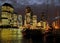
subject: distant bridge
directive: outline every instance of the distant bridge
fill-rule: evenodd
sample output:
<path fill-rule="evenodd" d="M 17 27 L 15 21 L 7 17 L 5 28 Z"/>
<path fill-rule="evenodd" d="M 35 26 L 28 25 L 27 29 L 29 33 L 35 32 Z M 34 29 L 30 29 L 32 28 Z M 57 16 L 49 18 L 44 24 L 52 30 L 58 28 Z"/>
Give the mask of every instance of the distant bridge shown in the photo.
<path fill-rule="evenodd" d="M 51 23 L 57 20 L 60 19 L 60 16 L 55 16 L 57 17 L 52 18 L 50 22 L 48 23 L 51 25 L 53 24 Z"/>
<path fill-rule="evenodd" d="M 60 16 L 58 16 L 54 18 L 51 20 L 56 21 L 58 19 L 60 19 Z"/>

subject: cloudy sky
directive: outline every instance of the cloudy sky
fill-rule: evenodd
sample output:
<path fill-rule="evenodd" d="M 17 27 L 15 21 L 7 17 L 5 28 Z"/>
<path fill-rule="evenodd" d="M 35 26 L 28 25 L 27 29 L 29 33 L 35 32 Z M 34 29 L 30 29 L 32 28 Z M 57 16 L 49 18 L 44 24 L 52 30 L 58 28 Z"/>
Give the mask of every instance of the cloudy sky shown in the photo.
<path fill-rule="evenodd" d="M 43 4 L 43 3 L 47 4 L 47 0 L 0 0 L 0 4 L 7 3 L 11 3 L 15 5 L 30 5 L 39 4 Z M 60 0 L 54 0 L 54 4 L 56 5 L 60 5 Z M 48 4 L 51 4 L 51 0 L 48 0 Z"/>
<path fill-rule="evenodd" d="M 39 17 L 41 11 L 42 11 L 40 4 L 41 5 L 48 4 L 51 5 L 49 4 L 54 4 L 51 2 L 54 2 L 55 7 L 56 6 L 60 6 L 60 0 L 0 0 L 0 6 L 5 3 L 11 3 L 9 4 L 14 5 L 12 6 L 16 8 L 15 12 L 16 10 L 19 14 L 23 14 L 24 10 L 24 8 L 23 7 L 26 5 L 33 5 L 33 6 L 35 5 L 39 5 L 37 8 L 37 6 L 33 8 L 34 12 L 35 15 L 36 13 Z M 53 11 L 49 9 L 50 12 L 49 15 L 52 11 L 53 13 Z M 20 6 L 22 5 L 24 6 L 22 7 Z M 49 3 L 47 3 L 47 2 L 48 2 Z M 45 8 L 45 7 L 44 6 L 44 8 Z M 55 10 L 54 9 L 54 11 L 55 11 Z M 52 14 L 51 13 L 51 15 L 52 15 Z M 60 8 L 60 7 L 59 7 L 59 8 Z"/>

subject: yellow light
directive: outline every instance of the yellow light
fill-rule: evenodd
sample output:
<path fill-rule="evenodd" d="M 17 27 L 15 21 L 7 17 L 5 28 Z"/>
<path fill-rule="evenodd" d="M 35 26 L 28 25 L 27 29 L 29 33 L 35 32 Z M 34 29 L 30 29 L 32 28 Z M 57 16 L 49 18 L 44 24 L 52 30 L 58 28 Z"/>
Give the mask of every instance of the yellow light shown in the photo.
<path fill-rule="evenodd" d="M 44 28 L 45 30 L 46 28 L 46 22 L 43 22 Z"/>
<path fill-rule="evenodd" d="M 41 26 L 41 22 L 40 21 L 37 25 L 37 26 Z"/>

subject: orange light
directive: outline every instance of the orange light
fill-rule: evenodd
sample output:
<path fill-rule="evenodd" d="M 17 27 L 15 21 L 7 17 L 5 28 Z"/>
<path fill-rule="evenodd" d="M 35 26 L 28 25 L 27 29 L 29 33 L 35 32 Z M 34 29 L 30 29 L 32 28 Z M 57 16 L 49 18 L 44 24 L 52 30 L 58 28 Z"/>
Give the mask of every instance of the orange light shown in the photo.
<path fill-rule="evenodd" d="M 46 29 L 47 31 L 50 27 L 49 26 L 49 24 L 47 24 Z"/>
<path fill-rule="evenodd" d="M 55 25 L 55 29 L 58 29 L 60 27 L 56 26 Z"/>

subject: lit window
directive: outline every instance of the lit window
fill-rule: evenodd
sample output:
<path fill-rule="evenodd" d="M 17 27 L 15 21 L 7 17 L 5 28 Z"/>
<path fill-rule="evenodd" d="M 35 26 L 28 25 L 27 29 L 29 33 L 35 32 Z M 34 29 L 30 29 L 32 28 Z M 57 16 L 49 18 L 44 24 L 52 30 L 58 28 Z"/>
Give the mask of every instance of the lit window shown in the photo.
<path fill-rule="evenodd" d="M 13 14 L 9 13 L 8 14 L 8 19 L 12 19 L 12 16 L 11 15 Z"/>
<path fill-rule="evenodd" d="M 2 11 L 5 11 L 6 10 L 6 6 L 2 6 Z"/>
<path fill-rule="evenodd" d="M 17 21 L 17 15 L 15 14 L 13 14 L 14 21 Z"/>
<path fill-rule="evenodd" d="M 7 19 L 2 19 L 2 25 L 9 25 L 9 22 L 11 22 Z"/>
<path fill-rule="evenodd" d="M 11 7 L 7 6 L 7 11 L 10 11 L 10 8 Z"/>
<path fill-rule="evenodd" d="M 8 17 L 7 12 L 2 12 L 1 18 L 2 17 Z"/>
<path fill-rule="evenodd" d="M 8 9 L 11 11 L 9 12 L 13 12 L 13 8 Z"/>

